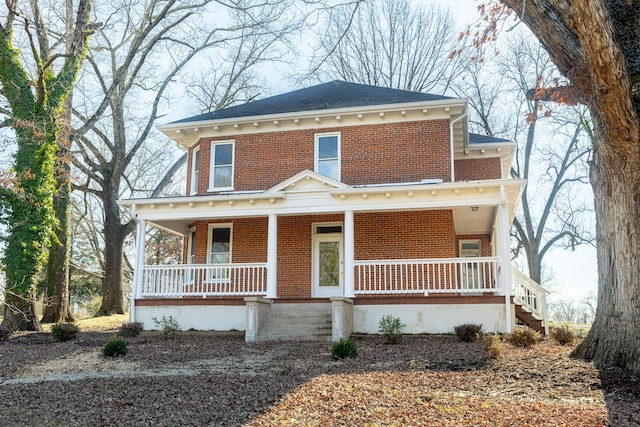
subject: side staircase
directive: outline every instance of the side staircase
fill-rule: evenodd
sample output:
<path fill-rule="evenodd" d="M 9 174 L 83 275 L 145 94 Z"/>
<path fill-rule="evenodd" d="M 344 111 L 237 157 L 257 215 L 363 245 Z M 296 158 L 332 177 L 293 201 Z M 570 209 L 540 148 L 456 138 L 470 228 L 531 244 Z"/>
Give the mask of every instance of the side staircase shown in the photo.
<path fill-rule="evenodd" d="M 258 341 L 283 339 L 292 340 L 312 340 L 331 341 L 332 333 L 332 307 L 331 303 L 315 303 L 311 304 L 289 303 L 276 303 L 271 305 L 269 311 L 265 316 L 263 323 L 258 333 L 257 339 Z"/>
<path fill-rule="evenodd" d="M 549 292 L 543 287 L 518 270 L 513 267 L 512 272 L 514 296 L 515 314 L 517 319 L 523 324 L 545 335 L 549 335 L 549 317 L 546 299 Z"/>

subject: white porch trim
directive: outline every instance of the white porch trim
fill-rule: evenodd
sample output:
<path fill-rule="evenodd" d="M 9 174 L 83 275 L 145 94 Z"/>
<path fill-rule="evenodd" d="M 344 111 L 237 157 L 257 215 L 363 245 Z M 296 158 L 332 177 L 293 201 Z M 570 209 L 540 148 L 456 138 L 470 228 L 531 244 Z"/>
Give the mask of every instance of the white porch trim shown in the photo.
<path fill-rule="evenodd" d="M 135 313 L 135 299 L 141 294 L 143 279 L 143 274 L 145 259 L 146 235 L 146 219 L 141 219 L 137 221 L 136 250 L 136 255 L 134 273 L 134 277 L 132 283 L 130 299 L 130 322 L 136 322 Z"/>
<path fill-rule="evenodd" d="M 355 247 L 354 240 L 355 242 L 354 229 L 354 216 L 353 211 L 344 211 L 344 237 L 343 235 L 344 242 L 344 296 L 347 298 L 355 298 L 354 285 L 355 280 L 354 265 Z"/>
<path fill-rule="evenodd" d="M 501 288 L 504 292 L 505 304 L 505 312 L 506 332 L 511 334 L 512 330 L 511 301 L 512 278 L 511 269 L 510 236 L 510 227 L 511 223 L 509 219 L 509 213 L 506 201 L 505 191 L 503 187 L 500 192 L 503 196 L 503 203 L 498 206 L 497 218 L 498 220 L 498 246 L 501 269 L 500 279 L 501 283 Z"/>
<path fill-rule="evenodd" d="M 267 289 L 266 298 L 271 299 L 277 298 L 277 244 L 278 240 L 277 235 L 277 216 L 272 212 L 268 217 L 268 230 L 267 253 L 267 283 L 266 285 Z"/>

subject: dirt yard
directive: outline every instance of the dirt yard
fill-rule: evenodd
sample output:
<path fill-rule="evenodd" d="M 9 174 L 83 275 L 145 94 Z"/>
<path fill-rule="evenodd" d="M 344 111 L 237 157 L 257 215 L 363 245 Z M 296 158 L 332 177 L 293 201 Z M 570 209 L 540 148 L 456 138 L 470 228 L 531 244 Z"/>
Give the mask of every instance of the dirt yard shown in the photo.
<path fill-rule="evenodd" d="M 294 426 L 459 426 L 463 425 L 484 426 L 633 426 L 640 425 L 640 377 L 617 370 L 597 371 L 589 363 L 568 358 L 569 348 L 543 342 L 529 350 L 516 349 L 505 344 L 502 358 L 487 361 L 480 343 L 464 344 L 452 336 L 408 336 L 398 345 L 388 345 L 379 337 L 355 337 L 360 352 L 357 358 L 335 361 L 330 358 L 330 343 L 306 342 L 277 342 L 246 344 L 242 335 L 218 335 L 200 332 L 183 333 L 174 339 L 164 339 L 161 334 L 150 332 L 129 340 L 129 355 L 105 359 L 101 354 L 102 345 L 115 337 L 116 328 L 124 319 L 116 318 L 105 325 L 105 321 L 80 322 L 81 333 L 72 341 L 56 344 L 49 333 L 21 333 L 0 344 L 0 425 L 7 426 L 104 426 L 108 425 L 157 426 L 201 426 L 205 425 Z"/>

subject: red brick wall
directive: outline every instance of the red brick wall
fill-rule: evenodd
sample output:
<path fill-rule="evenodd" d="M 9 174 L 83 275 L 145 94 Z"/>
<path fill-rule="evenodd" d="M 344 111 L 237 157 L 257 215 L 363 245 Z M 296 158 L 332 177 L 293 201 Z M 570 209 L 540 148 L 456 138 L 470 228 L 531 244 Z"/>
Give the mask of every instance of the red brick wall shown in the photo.
<path fill-rule="evenodd" d="M 208 189 L 211 140 L 235 140 L 234 190 L 265 190 L 287 179 L 305 169 L 314 170 L 314 135 L 318 133 L 341 132 L 341 180 L 349 185 L 370 184 L 390 182 L 410 182 L 438 178 L 446 182 L 450 181 L 451 169 L 449 130 L 448 120 L 415 121 L 414 122 L 313 129 L 263 133 L 216 138 L 204 138 L 199 141 L 201 161 L 198 193 L 205 193 Z M 189 160 L 187 179 L 187 190 L 190 178 L 191 164 Z M 194 149 L 189 149 L 190 158 Z"/>
<path fill-rule="evenodd" d="M 452 210 L 440 211 L 417 211 L 407 212 L 354 214 L 355 245 L 355 260 L 388 259 L 439 258 L 455 257 L 456 252 L 456 244 Z"/>
<path fill-rule="evenodd" d="M 490 157 L 490 158 L 455 160 L 454 165 L 455 181 L 466 181 L 492 179 L 498 179 L 502 178 L 501 173 L 501 160 L 497 157 Z"/>
<path fill-rule="evenodd" d="M 312 216 L 301 216 L 279 217 L 278 222 L 278 296 L 284 298 L 311 298 L 312 258 L 312 224 L 318 222 L 343 222 L 343 215 L 314 215 Z"/>
<path fill-rule="evenodd" d="M 196 228 L 196 264 L 203 264 L 207 262 L 208 231 L 210 223 L 232 223 L 232 263 L 266 262 L 267 258 L 267 234 L 268 228 L 267 226 L 268 220 L 265 216 L 258 218 L 246 218 L 224 219 L 212 221 L 197 221 L 190 226 Z"/>

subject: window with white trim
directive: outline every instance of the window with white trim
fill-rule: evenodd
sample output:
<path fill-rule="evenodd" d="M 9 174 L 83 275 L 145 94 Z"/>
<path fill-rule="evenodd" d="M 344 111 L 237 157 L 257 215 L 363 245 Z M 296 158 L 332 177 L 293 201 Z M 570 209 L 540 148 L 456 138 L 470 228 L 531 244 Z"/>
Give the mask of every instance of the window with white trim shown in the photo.
<path fill-rule="evenodd" d="M 209 229 L 209 240 L 208 263 L 213 264 L 227 264 L 231 262 L 231 246 L 232 224 L 210 224 Z"/>
<path fill-rule="evenodd" d="M 188 242 L 188 252 L 187 263 L 190 264 L 195 264 L 195 260 L 196 238 L 196 234 L 195 229 L 191 229 L 189 233 Z"/>
<path fill-rule="evenodd" d="M 329 133 L 325 134 L 315 134 L 315 171 L 323 175 L 334 179 L 340 181 L 340 170 L 341 166 L 340 161 L 340 133 Z"/>
<path fill-rule="evenodd" d="M 195 228 L 191 228 L 189 232 L 188 241 L 188 247 L 187 264 L 193 265 L 195 264 L 196 244 L 196 235 Z M 195 278 L 195 269 L 189 269 L 189 281 L 193 282 Z"/>
<path fill-rule="evenodd" d="M 211 144 L 211 161 L 209 187 L 209 191 L 233 190 L 234 160 L 234 141 L 213 141 Z"/>
<path fill-rule="evenodd" d="M 208 263 L 213 265 L 207 268 L 207 280 L 212 282 L 221 283 L 228 283 L 230 276 L 230 269 L 227 265 L 215 266 L 217 264 L 231 264 L 232 224 L 209 224 L 209 231 L 208 254 Z"/>
<path fill-rule="evenodd" d="M 192 195 L 198 193 L 199 170 L 200 164 L 199 166 L 200 160 L 200 147 L 195 147 L 192 152 L 191 171 L 190 194 Z"/>

